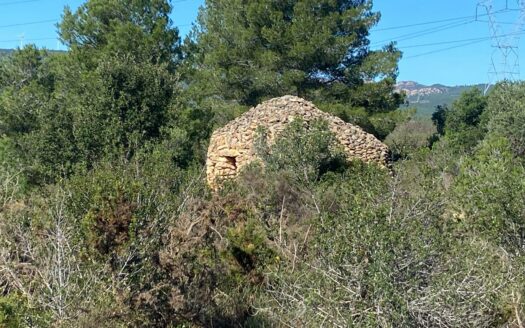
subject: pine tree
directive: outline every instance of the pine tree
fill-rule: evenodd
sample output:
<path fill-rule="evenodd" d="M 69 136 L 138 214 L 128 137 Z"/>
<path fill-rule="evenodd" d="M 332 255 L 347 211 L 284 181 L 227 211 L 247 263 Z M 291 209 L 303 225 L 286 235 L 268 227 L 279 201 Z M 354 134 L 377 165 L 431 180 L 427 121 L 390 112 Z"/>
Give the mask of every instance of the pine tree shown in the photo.
<path fill-rule="evenodd" d="M 190 55 L 194 81 L 190 89 L 192 93 L 201 95 L 205 99 L 217 99 L 246 106 L 252 106 L 265 99 L 286 94 L 293 94 L 320 102 L 343 103 L 355 108 L 364 108 L 368 114 L 394 111 L 403 99 L 393 92 L 400 53 L 392 44 L 381 50 L 370 50 L 368 37 L 370 28 L 378 22 L 380 15 L 372 11 L 372 1 L 368 0 L 208 0 L 200 13 L 198 23 L 188 47 L 195 52 Z"/>

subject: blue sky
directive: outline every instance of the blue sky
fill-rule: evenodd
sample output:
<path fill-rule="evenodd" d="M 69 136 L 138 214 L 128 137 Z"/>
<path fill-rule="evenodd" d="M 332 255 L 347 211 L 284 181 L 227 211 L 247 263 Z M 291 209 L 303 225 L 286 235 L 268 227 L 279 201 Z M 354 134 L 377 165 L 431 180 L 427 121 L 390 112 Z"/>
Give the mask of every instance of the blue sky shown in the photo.
<path fill-rule="evenodd" d="M 489 27 L 486 16 L 481 16 L 475 21 L 477 0 L 374 0 L 374 10 L 381 12 L 382 18 L 379 24 L 373 29 L 370 37 L 372 48 L 377 49 L 391 40 L 398 40 L 398 45 L 405 55 L 400 63 L 400 71 L 399 80 L 413 80 L 425 84 L 440 83 L 450 85 L 457 85 L 487 82 L 489 66 L 493 49 L 489 37 Z M 56 23 L 60 18 L 64 5 L 76 9 L 84 0 L 0 0 L 0 48 L 15 48 L 22 44 L 32 43 L 51 49 L 65 49 L 56 39 Z M 173 0 L 174 10 L 172 17 L 174 24 L 178 26 L 182 35 L 188 32 L 204 0 Z M 517 20 L 517 11 L 501 11 L 496 16 L 496 20 L 503 23 L 498 34 L 503 35 L 513 33 L 511 23 Z M 506 0 L 492 0 L 495 10 L 504 9 Z M 509 0 L 509 6 L 516 7 L 517 0 Z M 438 23 L 415 25 L 435 21 L 443 21 Z"/>

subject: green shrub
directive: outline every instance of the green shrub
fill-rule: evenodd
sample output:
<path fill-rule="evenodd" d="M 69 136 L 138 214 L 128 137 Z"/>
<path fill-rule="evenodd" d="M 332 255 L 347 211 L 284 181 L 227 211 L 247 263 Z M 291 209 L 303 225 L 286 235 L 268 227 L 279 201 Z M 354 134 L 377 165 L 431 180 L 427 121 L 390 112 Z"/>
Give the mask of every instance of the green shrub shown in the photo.
<path fill-rule="evenodd" d="M 286 128 L 271 147 L 268 147 L 266 136 L 264 131 L 259 131 L 256 142 L 257 154 L 263 161 L 267 169 L 274 172 L 279 171 L 288 171 L 293 173 L 294 178 L 303 183 L 312 183 L 319 179 L 324 173 L 344 168 L 345 164 L 345 156 L 333 133 L 329 129 L 327 123 L 323 121 L 317 121 L 307 124 L 300 119 L 296 119 Z"/>
<path fill-rule="evenodd" d="M 517 259 L 499 247 L 482 239 L 466 237 L 450 242 L 434 269 L 430 274 L 428 283 L 411 299 L 409 304 L 410 312 L 417 326 L 431 327 L 436 326 L 459 327 L 511 327 L 520 325 L 525 307 L 522 297 L 523 293 L 522 259 Z"/>
<path fill-rule="evenodd" d="M 435 132 L 435 128 L 430 121 L 420 120 L 412 120 L 397 126 L 387 137 L 384 142 L 388 145 L 395 158 L 406 158 L 421 149 L 430 146 L 430 139 Z"/>
<path fill-rule="evenodd" d="M 497 84 L 491 91 L 488 98 L 488 107 L 485 118 L 488 122 L 487 128 L 489 133 L 506 137 L 509 140 L 511 148 L 514 154 L 521 157 L 525 156 L 525 124 L 525 83 L 506 83 Z"/>
<path fill-rule="evenodd" d="M 7 328 L 32 327 L 45 327 L 49 326 L 49 318 L 45 312 L 41 313 L 36 312 L 35 309 L 31 309 L 26 299 L 20 295 L 15 293 L 13 293 L 6 296 L 0 296 L 0 326 Z"/>
<path fill-rule="evenodd" d="M 490 137 L 484 141 L 478 150 L 470 157 L 465 159 L 461 165 L 459 173 L 455 183 L 453 196 L 455 215 L 462 225 L 465 231 L 470 231 L 506 248 L 511 252 L 515 252 L 524 248 L 525 218 L 525 168 L 518 160 L 513 157 L 511 145 L 505 138 Z"/>
<path fill-rule="evenodd" d="M 477 87 L 463 93 L 452 105 L 450 109 L 445 106 L 438 107 L 432 118 L 440 134 L 444 135 L 449 142 L 449 146 L 460 152 L 470 152 L 485 136 L 487 122 L 484 113 L 487 107 L 487 99 Z"/>
<path fill-rule="evenodd" d="M 344 121 L 359 126 L 367 132 L 375 135 L 378 139 L 383 140 L 394 130 L 396 126 L 407 121 L 415 114 L 415 110 L 403 110 L 399 109 L 395 111 L 372 113 L 368 112 L 364 107 L 353 107 L 347 104 L 333 103 L 320 103 L 319 108 L 327 112 L 340 118 Z"/>

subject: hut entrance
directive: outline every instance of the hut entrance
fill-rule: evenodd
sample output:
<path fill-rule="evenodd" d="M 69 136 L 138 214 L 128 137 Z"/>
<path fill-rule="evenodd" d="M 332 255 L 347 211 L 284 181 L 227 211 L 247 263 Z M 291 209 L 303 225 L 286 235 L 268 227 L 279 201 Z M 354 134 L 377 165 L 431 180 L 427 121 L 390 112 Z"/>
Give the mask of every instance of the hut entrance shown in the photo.
<path fill-rule="evenodd" d="M 236 157 L 230 156 L 225 156 L 225 160 L 226 159 L 228 164 L 230 164 L 236 171 L 237 169 L 237 161 Z"/>

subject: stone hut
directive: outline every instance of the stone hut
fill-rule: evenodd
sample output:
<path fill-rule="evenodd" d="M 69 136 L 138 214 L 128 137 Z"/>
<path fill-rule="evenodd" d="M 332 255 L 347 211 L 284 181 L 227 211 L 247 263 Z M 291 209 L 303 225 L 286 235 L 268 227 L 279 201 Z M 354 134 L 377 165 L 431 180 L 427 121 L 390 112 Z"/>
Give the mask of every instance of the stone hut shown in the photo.
<path fill-rule="evenodd" d="M 286 125 L 297 117 L 301 117 L 306 123 L 318 119 L 322 119 L 328 122 L 329 127 L 343 147 L 349 160 L 354 159 L 360 159 L 368 163 L 376 163 L 382 166 L 387 167 L 389 148 L 371 134 L 367 133 L 359 127 L 345 122 L 339 118 L 323 112 L 310 102 L 295 96 L 285 96 L 267 101 L 251 109 L 222 128 L 215 131 L 212 135 L 207 155 L 206 167 L 207 173 L 207 182 L 212 189 L 217 190 L 221 179 L 235 177 L 243 167 L 253 161 L 256 157 L 254 146 L 254 140 L 256 136 L 256 130 L 260 126 L 266 129 L 269 145 L 285 129 Z"/>

